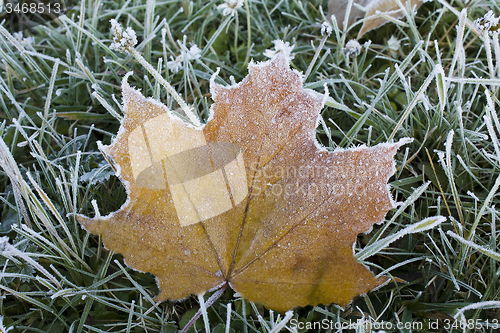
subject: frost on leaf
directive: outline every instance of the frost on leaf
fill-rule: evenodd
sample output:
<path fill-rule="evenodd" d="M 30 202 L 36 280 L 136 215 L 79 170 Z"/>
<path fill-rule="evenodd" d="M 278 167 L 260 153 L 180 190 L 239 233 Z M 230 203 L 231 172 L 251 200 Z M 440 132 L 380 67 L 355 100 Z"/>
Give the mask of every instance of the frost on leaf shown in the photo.
<path fill-rule="evenodd" d="M 386 17 L 391 17 L 395 19 L 403 17 L 404 15 L 403 9 L 400 8 L 397 0 L 354 0 L 349 15 L 346 28 L 343 24 L 348 6 L 350 0 L 329 0 L 328 5 L 328 17 L 335 15 L 337 21 L 342 29 L 346 29 L 354 23 L 356 18 L 360 17 L 364 17 L 365 20 L 358 34 L 357 39 L 361 38 L 366 33 L 383 25 L 390 20 Z M 423 3 L 423 0 L 406 0 L 410 2 L 410 8 L 417 10 Z M 404 7 L 406 5 L 406 1 L 401 1 Z"/>
<path fill-rule="evenodd" d="M 336 303 L 345 307 L 355 296 L 366 292 L 382 283 L 365 267 L 353 257 L 353 244 L 358 233 L 369 230 L 374 223 L 379 223 L 393 206 L 387 183 L 394 171 L 393 157 L 397 149 L 407 141 L 328 152 L 315 141 L 315 130 L 322 104 L 322 99 L 302 88 L 301 74 L 289 68 L 289 58 L 281 53 L 269 61 L 250 65 L 248 76 L 238 84 L 226 88 L 211 82 L 211 91 L 214 102 L 208 123 L 200 128 L 187 125 L 177 118 L 161 103 L 144 97 L 140 92 L 130 87 L 125 78 L 122 84 L 125 116 L 116 139 L 105 150 L 114 160 L 129 197 L 120 210 L 103 217 L 90 218 L 79 216 L 80 223 L 90 232 L 101 235 L 106 247 L 122 254 L 130 267 L 156 275 L 160 291 L 159 300 L 176 300 L 216 288 L 225 283 L 248 299 L 282 312 L 297 306 Z"/>

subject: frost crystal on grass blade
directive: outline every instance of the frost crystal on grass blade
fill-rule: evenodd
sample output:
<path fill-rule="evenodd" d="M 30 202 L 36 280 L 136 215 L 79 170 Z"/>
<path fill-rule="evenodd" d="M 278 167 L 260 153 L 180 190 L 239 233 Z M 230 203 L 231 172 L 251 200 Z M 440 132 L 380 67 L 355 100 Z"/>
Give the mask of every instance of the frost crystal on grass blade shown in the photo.
<path fill-rule="evenodd" d="M 110 46 L 110 48 L 122 52 L 126 53 L 137 44 L 137 39 L 135 31 L 131 27 L 127 27 L 125 31 L 123 29 L 121 25 L 114 19 L 110 20 L 114 35 L 113 38 L 113 42 Z"/>
<path fill-rule="evenodd" d="M 0 239 L 0 251 L 6 251 L 9 246 L 10 246 L 9 241 L 9 237 L 7 236 L 2 236 Z"/>
<path fill-rule="evenodd" d="M 202 51 L 198 47 L 197 45 L 192 45 L 190 49 L 186 51 L 183 49 L 181 54 L 176 57 L 170 56 L 171 60 L 166 63 L 166 67 L 172 71 L 175 75 L 177 73 L 182 69 L 183 65 L 183 61 L 185 57 L 188 61 L 190 60 L 199 59 L 201 56 Z M 180 44 L 184 49 L 185 45 L 181 43 Z"/>
<path fill-rule="evenodd" d="M 394 51 L 398 51 L 400 47 L 401 43 L 401 41 L 397 39 L 393 34 L 388 41 L 387 44 L 389 49 L 393 50 Z"/>
<path fill-rule="evenodd" d="M 60 289 L 61 286 L 54 276 L 49 273 L 46 269 L 25 253 L 9 243 L 9 236 L 4 236 L 0 238 L 0 251 L 7 255 L 10 255 L 21 258 L 34 267 L 43 274 L 50 280 Z"/>
<path fill-rule="evenodd" d="M 290 43 L 289 42 L 285 42 L 281 40 L 275 40 L 271 42 L 275 44 L 275 50 L 266 49 L 263 55 L 269 58 L 273 58 L 276 54 L 281 53 L 285 54 L 290 60 L 294 59 L 294 55 L 291 54 L 292 50 L 294 49 L 295 45 L 290 45 Z"/>
<path fill-rule="evenodd" d="M 358 41 L 353 39 L 354 40 L 349 40 L 343 49 L 343 51 L 346 55 L 348 57 L 356 57 L 360 54 L 361 50 L 361 46 L 359 42 Z"/>
<path fill-rule="evenodd" d="M 15 32 L 12 34 L 15 39 L 19 41 L 21 45 L 25 46 L 30 45 L 32 45 L 35 41 L 34 37 L 31 36 L 27 37 L 23 37 L 23 31 L 18 31 L 20 32 Z"/>
<path fill-rule="evenodd" d="M 8 328 L 5 327 L 3 323 L 4 317 L 0 315 L 0 332 L 2 333 L 6 333 L 10 331 L 15 328 L 12 326 L 11 326 Z"/>
<path fill-rule="evenodd" d="M 225 3 L 222 4 L 217 7 L 217 9 L 222 11 L 223 16 L 229 16 L 227 15 L 233 16 L 237 13 L 237 9 L 241 8 L 243 6 L 244 2 L 243 0 L 225 0 Z"/>
<path fill-rule="evenodd" d="M 188 59 L 190 60 L 199 59 L 201 56 L 201 49 L 199 49 L 197 45 L 192 45 L 188 52 L 187 51 Z"/>
<path fill-rule="evenodd" d="M 397 52 L 400 48 L 401 44 L 401 41 L 397 39 L 393 34 L 387 42 L 387 45 L 390 52 L 391 57 L 395 58 L 398 54 Z"/>
<path fill-rule="evenodd" d="M 327 22 L 323 22 L 321 26 L 321 34 L 324 36 L 329 36 L 332 32 L 332 26 Z"/>
<path fill-rule="evenodd" d="M 166 66 L 171 72 L 175 74 L 179 72 L 182 68 L 183 67 L 182 62 L 182 58 L 181 56 L 177 56 L 175 59 L 172 55 L 171 57 L 170 55 L 171 61 L 167 61 Z"/>
<path fill-rule="evenodd" d="M 500 17 L 496 18 L 494 12 L 490 10 L 490 11 L 486 13 L 483 17 L 475 20 L 474 22 L 476 26 L 480 29 L 484 31 L 489 31 L 490 33 L 494 31 L 497 31 L 499 27 L 498 26 L 500 19 Z"/>
<path fill-rule="evenodd" d="M 190 120 L 195 126 L 199 126 L 200 122 L 193 110 L 193 109 L 188 106 L 183 99 L 168 82 L 164 79 L 162 75 L 145 60 L 140 53 L 135 50 L 134 46 L 137 42 L 135 32 L 129 27 L 124 31 L 120 24 L 116 20 L 112 19 L 110 20 L 114 34 L 114 41 L 111 45 L 110 48 L 123 52 L 128 52 L 133 55 L 135 59 L 145 67 L 149 73 L 159 81 L 175 99 Z M 193 53 L 189 56 L 194 57 L 201 55 L 198 48 L 191 47 L 192 51 L 188 51 L 188 53 Z"/>

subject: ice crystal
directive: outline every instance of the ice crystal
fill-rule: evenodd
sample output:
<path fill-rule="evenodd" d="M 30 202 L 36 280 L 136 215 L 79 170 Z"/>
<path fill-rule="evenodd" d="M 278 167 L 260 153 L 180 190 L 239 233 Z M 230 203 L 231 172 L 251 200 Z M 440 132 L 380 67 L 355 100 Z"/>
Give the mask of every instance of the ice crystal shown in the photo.
<path fill-rule="evenodd" d="M 499 29 L 498 24 L 499 26 L 500 17 L 495 17 L 495 16 L 494 12 L 490 10 L 489 12 L 488 12 L 482 17 L 474 21 L 475 25 L 480 29 L 484 31 L 489 31 L 490 33 Z"/>
<path fill-rule="evenodd" d="M 361 51 L 361 47 L 362 48 L 358 41 L 353 39 L 354 40 L 349 40 L 346 44 L 344 49 L 343 47 L 343 52 L 345 53 L 347 57 L 355 57 L 359 55 Z"/>
<path fill-rule="evenodd" d="M 217 9 L 221 11 L 224 16 L 229 16 L 227 15 L 233 16 L 237 13 L 237 9 L 241 8 L 243 6 L 244 2 L 243 0 L 225 0 L 225 2 L 217 7 Z"/>
<path fill-rule="evenodd" d="M 323 22 L 321 26 L 321 34 L 324 36 L 329 36 L 332 32 L 332 26 L 327 22 Z"/>
<path fill-rule="evenodd" d="M 15 328 L 12 326 L 11 326 L 7 328 L 5 327 L 3 323 L 4 317 L 0 315 L 0 332 L 5 333 L 9 332 L 10 331 Z"/>
<path fill-rule="evenodd" d="M 167 61 L 166 66 L 171 72 L 175 74 L 179 72 L 182 68 L 184 59 L 190 60 L 199 59 L 201 56 L 202 51 L 198 47 L 196 44 L 192 45 L 190 49 L 186 52 L 183 50 L 181 54 L 176 57 L 170 56 L 171 61 Z M 183 43 L 180 44 L 185 47 Z"/>
<path fill-rule="evenodd" d="M 113 42 L 109 48 L 122 52 L 126 53 L 137 44 L 137 39 L 135 31 L 132 28 L 128 27 L 124 31 L 121 25 L 114 19 L 110 20 L 112 30 L 114 35 L 113 38 Z"/>
<path fill-rule="evenodd" d="M 275 44 L 275 50 L 266 49 L 263 55 L 269 58 L 273 58 L 277 53 L 282 53 L 286 55 L 290 60 L 294 58 L 294 55 L 292 54 L 291 53 L 295 46 L 296 45 L 290 45 L 290 43 L 289 42 L 285 42 L 281 40 L 273 40 L 275 41 L 271 42 Z"/>

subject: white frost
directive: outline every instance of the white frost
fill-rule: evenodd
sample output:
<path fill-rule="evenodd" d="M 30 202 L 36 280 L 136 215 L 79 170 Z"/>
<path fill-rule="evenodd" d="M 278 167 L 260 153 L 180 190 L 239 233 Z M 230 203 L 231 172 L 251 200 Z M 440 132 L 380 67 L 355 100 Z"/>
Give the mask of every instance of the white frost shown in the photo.
<path fill-rule="evenodd" d="M 126 53 L 129 49 L 134 47 L 137 43 L 137 39 L 135 31 L 129 27 L 124 31 L 121 25 L 114 19 L 110 20 L 112 30 L 114 35 L 113 38 L 113 42 L 110 46 L 110 49 L 118 50 L 118 51 Z"/>
<path fill-rule="evenodd" d="M 0 315 L 0 332 L 5 333 L 9 332 L 10 330 L 14 329 L 14 326 L 10 326 L 9 328 L 6 328 L 3 323 L 3 321 L 4 317 Z"/>
<path fill-rule="evenodd" d="M 217 7 L 217 9 L 221 11 L 224 16 L 228 16 L 229 14 L 232 18 L 237 12 L 237 10 L 243 6 L 244 2 L 243 0 L 225 0 L 225 2 Z"/>
<path fill-rule="evenodd" d="M 294 55 L 292 55 L 292 51 L 295 47 L 296 45 L 295 44 L 291 45 L 290 44 L 289 42 L 285 42 L 281 40 L 275 40 L 271 42 L 276 45 L 275 46 L 275 50 L 266 49 L 263 55 L 269 58 L 274 58 L 276 54 L 280 53 L 284 53 L 291 61 L 294 57 Z"/>
<path fill-rule="evenodd" d="M 491 28 L 492 28 L 496 27 L 499 23 L 500 19 L 500 17 L 496 18 L 493 11 L 491 10 L 488 12 L 482 17 L 474 21 L 475 25 L 481 30 L 486 31 L 490 31 L 491 33 Z"/>
<path fill-rule="evenodd" d="M 353 39 L 348 41 L 343 49 L 343 51 L 346 55 L 348 57 L 357 57 L 361 52 L 361 46 L 357 40 L 356 40 Z"/>

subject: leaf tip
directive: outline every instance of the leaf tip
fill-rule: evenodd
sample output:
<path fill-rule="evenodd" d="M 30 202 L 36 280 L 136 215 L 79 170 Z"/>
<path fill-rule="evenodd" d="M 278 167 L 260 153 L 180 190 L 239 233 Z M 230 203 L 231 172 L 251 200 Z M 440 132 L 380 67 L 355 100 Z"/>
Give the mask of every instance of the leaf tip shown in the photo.
<path fill-rule="evenodd" d="M 134 72 L 128 72 L 124 77 L 122 81 L 122 87 L 121 85 L 122 91 L 123 105 L 123 109 L 125 113 L 133 112 L 135 108 L 131 108 L 127 106 L 135 100 L 140 97 L 144 98 L 144 96 L 137 90 L 130 86 L 128 82 L 128 77 Z"/>
<path fill-rule="evenodd" d="M 99 234 L 101 231 L 100 224 L 100 218 L 90 218 L 86 216 L 81 214 L 77 214 L 76 217 L 77 220 L 83 228 L 85 230 L 88 232 L 95 234 Z"/>
<path fill-rule="evenodd" d="M 220 71 L 220 67 L 217 67 L 217 69 L 215 73 L 211 76 L 210 81 L 210 90 L 211 96 L 214 101 L 218 100 L 224 88 L 224 87 L 219 84 L 216 83 L 215 80 L 218 75 Z"/>
<path fill-rule="evenodd" d="M 413 138 L 405 137 L 406 138 L 402 138 L 397 142 L 396 143 L 396 144 L 398 148 L 402 146 L 410 143 L 414 141 L 414 139 Z"/>
<path fill-rule="evenodd" d="M 132 89 L 131 88 L 128 82 L 128 78 L 133 74 L 133 71 L 130 71 L 125 74 L 122 80 L 122 86 L 121 84 L 122 91 L 124 91 L 130 89 Z"/>

